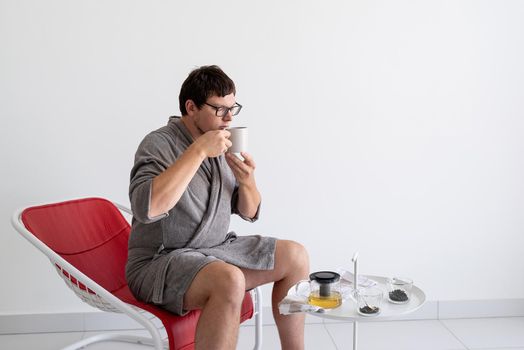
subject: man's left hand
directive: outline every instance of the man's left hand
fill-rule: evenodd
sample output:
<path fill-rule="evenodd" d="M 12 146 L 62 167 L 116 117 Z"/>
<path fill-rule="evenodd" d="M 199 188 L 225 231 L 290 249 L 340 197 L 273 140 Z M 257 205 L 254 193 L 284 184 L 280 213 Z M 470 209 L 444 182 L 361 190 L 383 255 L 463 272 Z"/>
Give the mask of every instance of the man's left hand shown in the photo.
<path fill-rule="evenodd" d="M 253 185 L 255 182 L 254 175 L 254 171 L 256 166 L 254 161 L 250 154 L 244 152 L 239 153 L 244 159 L 243 161 L 233 153 L 226 153 L 225 156 L 227 162 L 232 171 L 240 185 Z"/>

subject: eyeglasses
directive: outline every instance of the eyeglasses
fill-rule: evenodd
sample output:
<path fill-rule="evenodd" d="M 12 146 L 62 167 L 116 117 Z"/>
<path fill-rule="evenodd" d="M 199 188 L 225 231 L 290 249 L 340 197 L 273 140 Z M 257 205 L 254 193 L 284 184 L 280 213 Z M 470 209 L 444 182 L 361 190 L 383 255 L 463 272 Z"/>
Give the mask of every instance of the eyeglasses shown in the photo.
<path fill-rule="evenodd" d="M 215 106 L 206 102 L 203 103 L 215 109 L 215 115 L 221 118 L 226 117 L 229 112 L 231 112 L 232 116 L 238 115 L 242 109 L 242 105 L 241 105 L 237 103 L 231 107 L 219 106 Z"/>

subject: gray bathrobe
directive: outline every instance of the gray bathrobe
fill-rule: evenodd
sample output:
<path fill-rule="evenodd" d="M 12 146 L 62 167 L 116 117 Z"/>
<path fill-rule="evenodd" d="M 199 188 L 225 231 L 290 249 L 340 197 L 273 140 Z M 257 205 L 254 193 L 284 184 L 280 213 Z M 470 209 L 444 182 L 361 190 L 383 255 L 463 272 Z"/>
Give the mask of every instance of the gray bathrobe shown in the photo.
<path fill-rule="evenodd" d="M 174 163 L 193 141 L 191 135 L 179 117 L 171 117 L 167 125 L 147 135 L 139 146 L 135 156 L 135 163 L 132 169 L 129 191 L 131 205 L 133 213 L 132 228 L 129 243 L 129 254 L 126 270 L 126 276 L 130 289 L 139 300 L 159 305 L 172 312 L 181 315 L 187 313 L 183 308 L 184 295 L 199 270 L 207 264 L 218 259 L 243 268 L 263 270 L 273 269 L 274 264 L 275 238 L 258 236 L 238 236 L 233 232 L 228 232 L 231 214 L 236 213 L 246 220 L 255 221 L 258 217 L 259 211 L 253 219 L 242 216 L 238 211 L 238 187 L 235 177 L 226 162 L 224 156 L 206 159 L 202 164 L 177 203 L 168 213 L 152 218 L 148 216 L 153 178 L 161 173 Z"/>

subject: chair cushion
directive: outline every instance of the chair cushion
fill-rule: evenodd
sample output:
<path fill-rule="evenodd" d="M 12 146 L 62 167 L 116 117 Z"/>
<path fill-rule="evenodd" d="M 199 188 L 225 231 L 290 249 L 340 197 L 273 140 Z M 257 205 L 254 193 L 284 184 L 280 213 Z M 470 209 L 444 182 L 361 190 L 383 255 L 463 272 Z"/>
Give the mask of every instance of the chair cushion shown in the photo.
<path fill-rule="evenodd" d="M 88 198 L 27 208 L 22 214 L 22 220 L 26 228 L 36 237 L 55 252 L 108 291 L 112 292 L 127 284 L 125 277 L 125 266 L 128 255 L 127 247 L 130 230 L 130 225 L 117 208 L 110 201 L 100 198 Z"/>

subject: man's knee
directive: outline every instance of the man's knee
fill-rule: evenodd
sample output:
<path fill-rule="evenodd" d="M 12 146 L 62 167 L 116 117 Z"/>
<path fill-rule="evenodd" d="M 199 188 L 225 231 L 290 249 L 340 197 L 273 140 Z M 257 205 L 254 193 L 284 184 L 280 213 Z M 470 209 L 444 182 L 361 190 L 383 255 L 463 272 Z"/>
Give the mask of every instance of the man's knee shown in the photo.
<path fill-rule="evenodd" d="M 283 240 L 278 242 L 282 245 L 283 256 L 284 254 L 287 265 L 296 268 L 303 269 L 307 271 L 309 268 L 309 256 L 306 249 L 303 245 L 297 242 L 289 240 Z"/>
<path fill-rule="evenodd" d="M 210 298 L 218 298 L 223 302 L 227 302 L 235 304 L 241 304 L 245 294 L 246 288 L 246 284 L 244 275 L 238 267 L 225 263 L 221 264 L 220 268 L 216 269 L 210 277 L 211 288 L 210 291 Z"/>
<path fill-rule="evenodd" d="M 216 261 L 207 265 L 198 273 L 184 297 L 184 307 L 190 310 L 203 308 L 212 299 L 221 300 L 224 304 L 228 303 L 233 304 L 241 304 L 245 293 L 245 278 L 241 270 L 235 266 L 220 261 Z"/>

